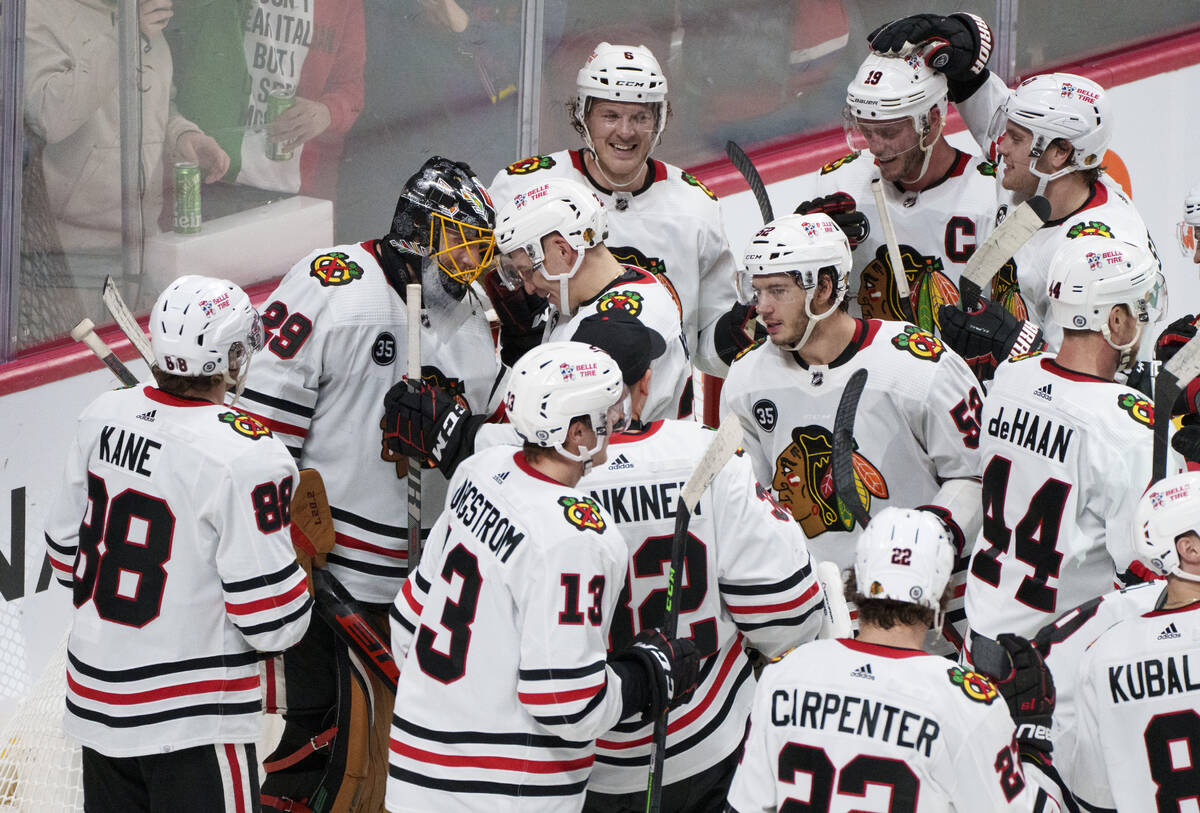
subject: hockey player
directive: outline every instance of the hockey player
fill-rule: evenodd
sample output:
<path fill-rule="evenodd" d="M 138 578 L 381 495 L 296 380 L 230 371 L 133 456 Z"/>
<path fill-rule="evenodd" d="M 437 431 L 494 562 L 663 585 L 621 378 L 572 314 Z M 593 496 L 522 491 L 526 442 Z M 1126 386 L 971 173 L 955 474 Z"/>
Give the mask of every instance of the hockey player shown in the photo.
<path fill-rule="evenodd" d="M 826 214 L 782 216 L 763 228 L 752 240 L 744 256 L 746 271 L 739 276 L 739 294 L 756 304 L 770 339 L 743 354 L 732 367 L 722 393 L 721 416 L 736 415 L 745 429 L 744 444 L 760 481 L 769 484 L 808 536 L 808 547 L 818 560 L 830 560 L 845 568 L 852 562 L 859 529 L 833 483 L 831 456 L 835 413 L 848 379 L 858 369 L 869 370 L 854 426 L 853 466 L 858 496 L 869 512 L 887 506 L 924 507 L 937 513 L 951 530 L 961 553 L 963 538 L 973 538 L 979 521 L 978 457 L 981 399 L 975 379 L 963 361 L 930 334 L 906 323 L 856 319 L 847 314 L 845 298 L 852 259 L 846 236 Z"/>
<path fill-rule="evenodd" d="M 320 470 L 326 483 L 337 538 L 326 567 L 371 614 L 380 631 L 407 570 L 405 502 L 407 463 L 382 454 L 374 428 L 381 422 L 384 394 L 406 374 L 406 283 L 422 285 L 421 361 L 423 377 L 440 383 L 483 415 L 491 413 L 491 390 L 499 369 L 485 314 L 486 307 L 468 286 L 494 259 L 494 211 L 487 194 L 467 165 L 433 156 L 404 184 L 388 234 L 379 239 L 314 251 L 296 264 L 280 282 L 263 314 L 268 334 L 266 348 L 249 379 L 243 403 L 282 439 L 302 466 Z M 326 794 L 359 800 L 354 810 L 375 813 L 382 804 L 390 706 L 389 688 L 362 671 L 324 624 L 313 624 L 302 643 L 268 668 L 269 696 L 288 722 L 279 747 L 270 759 L 263 791 L 283 805 Z M 365 703 L 377 713 L 367 790 L 341 784 L 344 758 L 351 741 L 367 734 L 349 719 Z M 422 475 L 424 503 L 441 506 L 447 480 L 433 470 Z M 313 753 L 309 743 L 328 739 L 336 728 L 337 737 Z M 436 513 L 426 510 L 428 525 Z"/>
<path fill-rule="evenodd" d="M 227 388 L 241 385 L 252 355 L 263 346 L 263 326 L 246 293 L 226 280 L 187 275 L 170 284 L 154 304 L 149 323 L 157 384 L 119 390 L 98 397 L 81 415 L 67 461 L 65 487 L 47 514 L 46 532 L 51 564 L 59 582 L 73 590 L 75 614 L 68 650 L 65 730 L 83 745 L 83 787 L 87 810 L 242 811 L 257 807 L 259 787 L 255 746 L 261 722 L 260 653 L 282 651 L 299 640 L 309 623 L 312 603 L 291 546 L 289 508 L 298 470 L 283 444 L 262 423 L 222 405 Z"/>
<path fill-rule="evenodd" d="M 577 181 L 564 177 L 548 178 L 517 193 L 497 214 L 496 239 L 503 285 L 511 290 L 523 287 L 526 292 L 547 298 L 551 306 L 543 340 L 567 340 L 587 314 L 623 310 L 655 329 L 667 343 L 667 351 L 652 364 L 655 374 L 645 413 L 646 420 L 688 417 L 692 411 L 691 367 L 681 326 L 679 305 L 665 284 L 643 268 L 622 264 L 608 248 L 608 212 L 594 193 Z"/>
<path fill-rule="evenodd" d="M 909 55 L 931 43 L 942 50 L 929 60 L 948 77 L 950 96 L 980 147 L 998 158 L 1002 186 L 1019 202 L 1036 194 L 1045 196 L 1050 204 L 1050 220 L 1011 259 L 1031 320 L 1044 328 L 1050 349 L 1057 349 L 1062 338 L 1061 328 L 1049 318 L 1046 276 L 1052 258 L 1064 241 L 1090 235 L 1110 237 L 1147 247 L 1160 271 L 1155 249 L 1142 218 L 1124 192 L 1103 171 L 1103 160 L 1110 142 L 1113 125 L 1112 105 L 1104 88 L 1090 79 L 1065 72 L 1030 77 L 1010 91 L 999 77 L 986 70 L 990 35 L 985 36 L 986 23 L 973 15 L 960 13 L 945 17 L 923 13 L 889 23 L 872 34 L 871 47 L 880 53 Z"/>
<path fill-rule="evenodd" d="M 599 43 L 577 76 L 577 93 L 568 106 L 572 125 L 583 139 L 586 147 L 524 158 L 498 173 L 489 187 L 500 209 L 522 191 L 553 178 L 569 178 L 584 185 L 600 197 L 608 213 L 611 232 L 607 247 L 619 262 L 651 271 L 673 293 L 681 310 L 684 340 L 697 367 L 708 374 L 724 375 L 729 358 L 722 362 L 714 343 L 717 319 L 735 303 L 728 282 L 736 268 L 715 196 L 701 182 L 678 167 L 649 158 L 661 137 L 669 114 L 666 78 L 652 52 L 645 47 Z"/>
<path fill-rule="evenodd" d="M 1065 242 L 1049 268 L 1050 319 L 1064 331 L 1058 356 L 1036 352 L 1001 364 L 984 403 L 980 449 L 983 477 L 983 526 L 972 557 L 966 592 L 967 621 L 972 632 L 994 638 L 1003 631 L 1029 637 L 1064 610 L 1112 590 L 1115 578 L 1132 564 L 1128 543 L 1134 504 L 1151 477 L 1153 407 L 1141 393 L 1112 381 L 1122 354 L 1136 351 L 1146 319 L 1147 300 L 1154 288 L 1156 262 L 1146 249 L 1110 238 L 1087 236 Z"/>
<path fill-rule="evenodd" d="M 606 641 L 622 611 L 619 603 L 629 558 L 622 536 L 601 506 L 576 485 L 588 469 L 604 464 L 611 433 L 627 420 L 624 383 L 617 364 L 599 349 L 575 342 L 551 342 L 527 352 L 514 367 L 505 401 L 508 415 L 524 441 L 523 447 L 497 446 L 470 457 L 454 473 L 445 510 L 435 524 L 418 568 L 405 583 L 391 612 L 393 652 L 403 662 L 396 698 L 387 807 L 392 812 L 436 810 L 579 811 L 594 760 L 595 738 L 635 714 L 648 721 L 695 688 L 698 666 L 696 647 L 687 639 L 670 640 L 648 628 L 606 660 Z"/>
<path fill-rule="evenodd" d="M 858 638 L 815 641 L 801 646 L 764 671 L 755 696 L 745 751 L 728 797 L 730 811 L 843 810 L 865 803 L 876 809 L 938 811 L 1042 811 L 1059 809 L 1025 774 L 1017 748 L 1025 745 L 1002 701 L 995 702 L 1003 690 L 985 676 L 922 650 L 923 639 L 945 607 L 955 551 L 945 527 L 930 513 L 889 507 L 876 514 L 860 538 L 845 594 L 859 607 Z M 1050 715 L 1054 703 L 1052 688 L 1048 694 L 1029 692 L 1023 713 L 1037 720 Z"/>
<path fill-rule="evenodd" d="M 1078 743 L 1074 759 L 1072 788 L 1083 809 L 1090 811 L 1129 810 L 1177 811 L 1200 803 L 1200 715 L 1197 711 L 1200 668 L 1200 473 L 1190 472 L 1165 478 L 1152 486 L 1138 503 L 1133 538 L 1134 555 L 1147 567 L 1166 578 L 1166 586 L 1153 609 L 1126 619 L 1104 631 L 1087 650 L 1079 664 Z"/>
<path fill-rule="evenodd" d="M 1193 255 L 1193 262 L 1200 265 L 1200 185 L 1190 191 L 1184 201 L 1184 219 L 1181 225 L 1182 228 L 1188 230 L 1194 248 Z"/>
<path fill-rule="evenodd" d="M 927 66 L 919 53 L 901 59 L 870 53 L 847 88 L 844 128 L 851 153 L 823 167 L 815 178 L 814 199 L 801 204 L 796 213 L 829 212 L 841 224 L 848 215 L 844 207 L 855 207 L 871 223 L 859 245 L 855 246 L 849 296 L 851 315 L 913 322 L 926 331 L 937 333 L 939 305 L 958 303 L 959 275 L 977 247 L 991 232 L 999 200 L 995 165 L 977 155 L 957 150 L 943 137 L 947 112 L 947 86 L 945 77 Z M 874 178 L 881 178 L 884 199 L 892 221 L 911 296 L 901 303 L 872 187 Z M 1025 318 L 1025 307 L 1014 277 L 998 274 L 990 295 L 1018 318 Z"/>

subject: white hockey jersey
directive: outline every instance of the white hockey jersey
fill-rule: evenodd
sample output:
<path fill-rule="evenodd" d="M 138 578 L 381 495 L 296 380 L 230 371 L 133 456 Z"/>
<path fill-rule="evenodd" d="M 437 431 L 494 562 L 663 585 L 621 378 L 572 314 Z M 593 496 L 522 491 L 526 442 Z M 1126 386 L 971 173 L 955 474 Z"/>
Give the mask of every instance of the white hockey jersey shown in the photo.
<path fill-rule="evenodd" d="M 68 456 L 64 488 L 47 514 L 46 533 L 51 563 L 58 582 L 72 589 L 75 612 L 68 648 L 65 730 L 85 745 L 114 758 L 147 755 L 207 744 L 256 742 L 260 727 L 259 653 L 280 651 L 297 642 L 307 628 L 312 602 L 291 545 L 288 507 L 297 479 L 297 468 L 283 445 L 259 421 L 210 402 L 176 397 L 149 386 L 107 392 L 82 413 Z"/>
<path fill-rule="evenodd" d="M 1153 407 L 1142 394 L 1131 388 L 1062 368 L 1051 354 L 1031 354 L 1000 364 L 984 403 L 980 447 L 984 520 L 973 551 L 966 592 L 967 623 L 972 630 L 992 638 L 1005 631 L 1031 637 L 1058 613 L 1112 590 L 1116 575 L 1128 569 L 1132 560 L 1132 517 L 1138 499 L 1151 479 Z"/>
<path fill-rule="evenodd" d="M 1092 642 L 1079 666 L 1078 741 L 1072 771 L 1074 793 L 1087 811 L 1193 811 L 1200 802 L 1200 618 L 1200 603 L 1171 610 L 1152 610 L 1114 625 Z"/>
<path fill-rule="evenodd" d="M 911 292 L 910 306 L 917 325 L 939 336 L 937 314 L 939 305 L 958 303 L 960 277 L 970 257 L 993 230 L 1000 198 L 995 165 L 974 154 L 957 151 L 956 159 L 946 175 L 927 189 L 907 192 L 889 181 L 882 184 Z M 870 222 L 870 234 L 855 250 L 847 297 L 853 316 L 904 321 L 884 234 L 870 181 L 878 176 L 872 153 L 866 151 L 847 155 L 823 167 L 813 181 L 812 198 L 842 192 L 849 194 Z M 1013 275 L 997 274 L 991 290 L 984 293 L 1020 318 L 1026 318 L 1025 306 Z"/>
<path fill-rule="evenodd" d="M 845 639 L 807 643 L 764 670 L 756 692 L 745 750 L 727 799 L 731 810 L 743 813 L 798 809 L 840 812 L 878 810 L 938 813 L 945 811 L 1055 811 L 1059 808 L 1026 778 L 1015 748 L 1014 727 L 1003 699 L 990 679 L 933 654 Z"/>
<path fill-rule="evenodd" d="M 692 369 L 686 345 L 682 336 L 678 303 L 668 288 L 654 275 L 638 267 L 625 266 L 625 272 L 592 298 L 579 304 L 570 320 L 563 321 L 560 313 L 551 306 L 543 341 L 569 341 L 585 317 L 615 309 L 623 310 L 660 334 L 666 343 L 666 351 L 651 363 L 652 375 L 649 394 L 641 415 L 646 421 L 667 418 L 683 418 L 691 415 L 693 398 Z"/>
<path fill-rule="evenodd" d="M 526 158 L 500 171 L 488 187 L 498 210 L 516 194 L 550 177 L 566 177 L 583 182 L 601 199 L 608 213 L 609 237 L 605 244 L 620 262 L 641 267 L 657 276 L 677 298 L 682 311 L 683 335 L 693 362 L 702 371 L 719 376 L 725 375 L 727 367 L 715 354 L 712 334 L 715 321 L 735 303 L 733 283 L 736 263 L 725 233 L 717 198 L 701 182 L 678 167 L 651 159 L 644 186 L 632 192 L 610 192 L 600 179 L 593 179 L 584 168 L 581 150 L 563 151 Z"/>
<path fill-rule="evenodd" d="M 281 281 L 261 314 L 268 333 L 266 348 L 254 357 L 241 403 L 282 438 L 302 466 L 318 469 L 324 477 L 336 532 L 335 548 L 327 555 L 327 567 L 357 599 L 375 603 L 391 603 L 407 571 L 407 480 L 399 478 L 396 464 L 383 460 L 379 431 L 385 392 L 406 375 L 407 319 L 405 302 L 388 282 L 368 242 L 315 251 L 296 264 Z M 495 405 L 489 402 L 499 367 L 485 315 L 486 306 L 471 294 L 447 312 L 425 310 L 429 318 L 421 327 L 422 376 L 462 397 L 476 414 L 488 414 Z M 446 478 L 435 469 L 422 471 L 423 498 L 427 507 L 443 505 Z M 437 510 L 426 509 L 422 525 L 429 528 Z"/>
<path fill-rule="evenodd" d="M 1071 772 L 1077 742 L 1078 668 L 1085 651 L 1095 639 L 1116 623 L 1152 610 L 1164 587 L 1164 581 L 1156 580 L 1141 583 L 1094 598 L 1065 613 L 1041 629 L 1034 640 L 1053 676 L 1056 697 L 1053 717 L 1052 734 L 1054 764 L 1068 788 L 1075 786 Z"/>
<path fill-rule="evenodd" d="M 391 611 L 392 650 L 401 667 L 392 727 L 387 802 L 388 811 L 577 811 L 582 807 L 586 783 L 594 761 L 594 739 L 617 723 L 622 710 L 620 679 L 606 664 L 606 644 L 626 572 L 628 554 L 620 533 L 593 499 L 535 471 L 519 450 L 499 445 L 464 460 L 450 482 L 445 511 L 438 517 L 416 572 L 405 582 Z"/>
<path fill-rule="evenodd" d="M 822 596 L 802 534 L 790 517 L 754 478 L 749 458 L 739 453 L 726 464 L 702 497 L 690 522 L 682 574 L 678 634 L 694 639 L 703 660 L 694 699 L 670 713 L 663 779 L 668 785 L 698 774 L 733 753 L 741 744 L 755 683 L 752 666 L 743 649 L 748 644 L 771 658 L 816 636 L 821 624 Z M 681 488 L 710 444 L 713 433 L 692 421 L 658 421 L 635 433 L 615 435 L 609 445 L 607 465 L 594 468 L 580 483 L 621 531 L 626 544 L 630 579 L 612 622 L 610 650 L 621 651 L 640 630 L 662 626 L 677 501 Z M 589 789 L 617 795 L 645 789 L 653 726 L 635 720 L 620 724 L 599 739 Z"/>

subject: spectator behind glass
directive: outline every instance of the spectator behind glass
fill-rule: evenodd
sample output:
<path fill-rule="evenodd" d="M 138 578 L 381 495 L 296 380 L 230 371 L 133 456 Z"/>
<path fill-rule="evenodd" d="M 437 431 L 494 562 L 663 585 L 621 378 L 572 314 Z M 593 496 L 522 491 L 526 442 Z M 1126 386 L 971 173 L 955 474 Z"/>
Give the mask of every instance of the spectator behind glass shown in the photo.
<path fill-rule="evenodd" d="M 25 112 L 28 127 L 46 142 L 42 158 L 48 204 L 75 287 L 99 289 L 105 275 L 119 272 L 122 238 L 120 113 L 118 63 L 117 6 L 115 0 L 40 0 L 26 5 Z M 142 236 L 156 234 L 163 203 L 163 167 L 177 161 L 197 161 L 206 182 L 216 181 L 228 168 L 229 158 L 216 141 L 174 110 L 171 100 L 172 58 L 162 31 L 172 14 L 171 0 L 143 0 L 138 5 L 141 37 L 139 76 L 142 110 L 141 176 Z M 158 292 L 143 292 L 152 298 Z"/>
<path fill-rule="evenodd" d="M 278 193 L 303 194 L 332 200 L 336 197 L 338 166 L 345 136 L 363 108 L 365 45 L 363 0 L 309 0 L 284 5 L 236 0 L 194 0 L 181 5 L 167 33 L 176 62 L 177 103 L 181 112 L 213 134 L 231 158 L 224 184 L 205 191 L 206 217 L 216 217 L 279 197 Z M 294 104 L 268 125 L 266 121 L 270 92 L 281 89 L 294 93 Z M 273 148 L 292 157 L 274 161 L 267 155 Z"/>

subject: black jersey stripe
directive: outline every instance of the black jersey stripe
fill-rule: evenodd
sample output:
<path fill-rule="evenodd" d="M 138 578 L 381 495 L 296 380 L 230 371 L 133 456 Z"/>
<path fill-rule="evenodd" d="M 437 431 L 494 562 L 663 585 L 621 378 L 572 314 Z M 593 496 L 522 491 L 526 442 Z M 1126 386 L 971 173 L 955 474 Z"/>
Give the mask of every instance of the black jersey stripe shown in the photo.
<path fill-rule="evenodd" d="M 299 567 L 298 563 L 293 561 L 276 572 L 248 579 L 232 582 L 222 581 L 222 587 L 225 592 L 240 592 L 254 590 L 269 585 L 276 584 L 294 577 Z"/>
<path fill-rule="evenodd" d="M 74 557 L 77 551 L 77 545 L 62 545 L 57 542 L 48 534 L 44 534 L 47 547 L 65 557 Z"/>
<path fill-rule="evenodd" d="M 546 680 L 570 680 L 588 676 L 604 670 L 606 665 L 606 661 L 600 660 L 586 666 L 574 668 L 524 669 L 519 669 L 519 679 L 531 681 Z"/>
<path fill-rule="evenodd" d="M 396 579 L 402 579 L 406 577 L 408 570 L 407 566 L 392 566 L 370 563 L 348 558 L 334 553 L 328 553 L 326 557 L 326 562 L 338 565 L 347 569 L 374 576 Z"/>
<path fill-rule="evenodd" d="M 767 627 L 772 627 L 795 626 L 805 623 L 813 613 L 820 611 L 822 606 L 818 601 L 818 604 L 798 616 L 779 618 L 764 622 L 758 623 L 750 623 L 736 622 L 740 631 L 747 632 Z"/>
<path fill-rule="evenodd" d="M 607 682 L 582 710 L 572 714 L 548 715 L 532 715 L 536 721 L 544 725 L 567 724 L 574 724 L 585 718 L 590 714 L 603 702 L 607 692 Z"/>
<path fill-rule="evenodd" d="M 592 741 L 571 741 L 554 736 L 526 733 L 508 733 L 465 731 L 442 731 L 426 728 L 394 714 L 392 718 L 392 724 L 407 734 L 426 740 L 446 744 L 466 744 L 507 745 L 553 749 L 586 749 L 592 745 Z"/>
<path fill-rule="evenodd" d="M 289 624 L 308 612 L 313 603 L 311 596 L 306 596 L 303 604 L 294 611 L 283 617 L 251 626 L 236 625 L 243 634 L 249 636 L 273 631 Z"/>
<path fill-rule="evenodd" d="M 331 514 L 334 519 L 375 534 L 402 539 L 407 538 L 407 529 L 401 526 L 386 524 L 363 517 L 337 506 L 331 506 Z M 422 539 L 428 539 L 428 529 L 422 529 Z"/>
<path fill-rule="evenodd" d="M 131 728 L 156 724 L 181 719 L 210 716 L 228 717 L 261 713 L 262 705 L 260 700 L 237 703 L 210 703 L 179 707 L 154 713 L 125 716 L 115 716 L 78 706 L 68 697 L 65 702 L 69 712 L 79 718 L 104 725 L 111 728 Z"/>
<path fill-rule="evenodd" d="M 389 620 L 400 625 L 411 634 L 415 634 L 416 627 L 405 618 L 394 605 L 388 611 Z"/>
<path fill-rule="evenodd" d="M 109 682 L 136 681 L 151 678 L 172 675 L 182 672 L 207 669 L 238 667 L 256 663 L 260 658 L 259 653 L 253 651 L 249 652 L 196 658 L 118 670 L 107 670 L 89 665 L 81 661 L 68 649 L 67 654 L 71 667 L 80 674 L 98 680 Z"/>
<path fill-rule="evenodd" d="M 458 793 L 474 793 L 521 797 L 572 796 L 583 793 L 587 783 L 586 779 L 580 782 L 552 785 L 515 784 L 476 780 L 456 780 L 432 777 L 402 769 L 394 765 L 389 765 L 389 775 L 398 780 L 422 787 Z"/>
<path fill-rule="evenodd" d="M 733 585 L 719 582 L 719 592 L 730 595 L 753 596 L 784 592 L 794 587 L 812 574 L 811 564 L 807 564 L 788 577 L 778 582 L 767 584 L 741 585 Z"/>
<path fill-rule="evenodd" d="M 241 394 L 244 399 L 257 402 L 310 420 L 315 414 L 314 408 L 304 406 L 293 401 L 270 395 L 246 387 Z"/>

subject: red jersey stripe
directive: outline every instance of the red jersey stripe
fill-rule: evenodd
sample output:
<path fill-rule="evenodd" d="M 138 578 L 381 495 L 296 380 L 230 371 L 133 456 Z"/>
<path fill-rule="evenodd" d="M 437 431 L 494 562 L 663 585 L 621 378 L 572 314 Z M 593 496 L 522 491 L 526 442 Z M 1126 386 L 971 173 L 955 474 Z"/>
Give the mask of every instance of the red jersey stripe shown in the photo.
<path fill-rule="evenodd" d="M 238 603 L 225 602 L 226 611 L 234 615 L 248 615 L 268 609 L 273 609 L 287 605 L 296 598 L 307 591 L 307 584 L 301 572 L 299 581 L 283 595 L 266 597 L 248 602 Z"/>
<path fill-rule="evenodd" d="M 68 671 L 67 679 L 69 690 L 79 697 L 111 705 L 123 706 L 154 702 L 179 697 L 219 692 L 228 692 L 258 690 L 259 685 L 258 675 L 232 680 L 207 680 L 143 691 L 126 693 L 107 692 L 86 687 L 75 681 Z"/>
<path fill-rule="evenodd" d="M 561 773 L 590 768 L 594 762 L 594 755 L 571 760 L 548 761 L 506 757 L 482 757 L 439 754 L 414 747 L 405 743 L 392 739 L 390 745 L 390 750 L 399 755 L 421 762 L 449 767 L 467 767 L 541 774 Z"/>
<path fill-rule="evenodd" d="M 399 550 L 369 543 L 338 531 L 335 535 L 335 543 L 343 547 L 373 553 L 395 559 L 407 559 L 407 551 Z"/>
<path fill-rule="evenodd" d="M 602 682 L 593 687 L 564 691 L 540 693 L 518 692 L 519 700 L 523 703 L 538 705 L 562 703 L 593 697 L 603 689 L 606 684 Z"/>
<path fill-rule="evenodd" d="M 819 590 L 819 585 L 814 583 L 809 589 L 795 599 L 785 602 L 768 605 L 743 605 L 739 606 L 727 605 L 731 613 L 739 614 L 755 614 L 779 612 L 800 606 L 816 595 Z"/>

